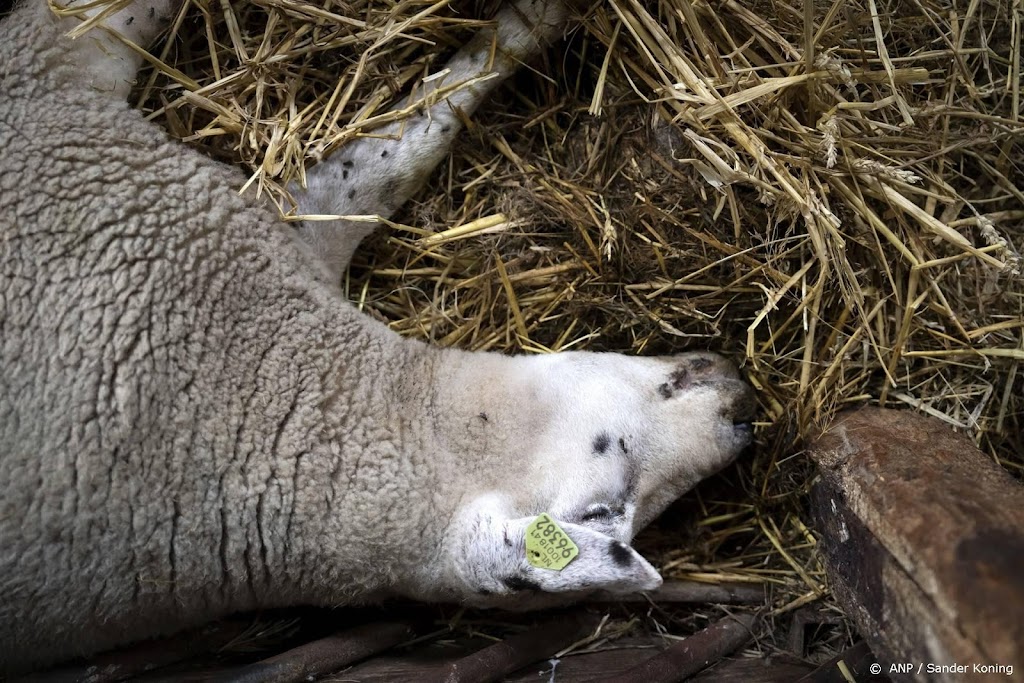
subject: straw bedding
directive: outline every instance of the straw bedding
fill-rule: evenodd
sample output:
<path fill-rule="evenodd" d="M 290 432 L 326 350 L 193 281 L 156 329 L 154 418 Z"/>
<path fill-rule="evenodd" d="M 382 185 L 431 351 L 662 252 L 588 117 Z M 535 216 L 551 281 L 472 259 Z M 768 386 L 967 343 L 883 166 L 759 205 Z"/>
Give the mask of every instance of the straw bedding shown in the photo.
<path fill-rule="evenodd" d="M 428 188 L 362 249 L 343 283 L 352 301 L 402 334 L 469 349 L 535 353 L 567 349 L 615 350 L 642 355 L 708 347 L 735 356 L 758 391 L 762 412 L 756 452 L 676 507 L 640 545 L 668 576 L 768 582 L 775 610 L 788 611 L 828 592 L 805 520 L 804 497 L 813 472 L 801 454 L 801 441 L 838 409 L 868 403 L 921 410 L 969 433 L 983 450 L 1019 477 L 1024 471 L 1024 288 L 1020 251 L 1024 246 L 1020 48 L 1022 14 L 1007 0 L 807 0 L 802 4 L 768 0 L 609 0 L 577 7 L 577 26 L 480 111 Z M 282 187 L 327 154 L 386 120 L 389 103 L 410 92 L 490 15 L 494 4 L 420 1 L 195 0 L 182 12 L 136 91 L 140 106 L 174 134 L 252 172 L 247 191 L 268 194 L 287 215 L 293 208 Z"/>

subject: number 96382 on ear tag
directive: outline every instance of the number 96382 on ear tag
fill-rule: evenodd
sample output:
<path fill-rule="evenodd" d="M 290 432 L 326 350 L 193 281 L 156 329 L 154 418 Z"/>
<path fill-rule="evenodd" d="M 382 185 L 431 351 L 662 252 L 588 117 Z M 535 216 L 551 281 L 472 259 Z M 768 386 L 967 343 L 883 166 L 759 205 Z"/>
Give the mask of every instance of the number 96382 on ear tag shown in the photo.
<path fill-rule="evenodd" d="M 561 571 L 579 554 L 579 549 L 571 539 L 555 522 L 547 513 L 542 513 L 526 528 L 526 555 L 529 563 L 535 567 Z"/>

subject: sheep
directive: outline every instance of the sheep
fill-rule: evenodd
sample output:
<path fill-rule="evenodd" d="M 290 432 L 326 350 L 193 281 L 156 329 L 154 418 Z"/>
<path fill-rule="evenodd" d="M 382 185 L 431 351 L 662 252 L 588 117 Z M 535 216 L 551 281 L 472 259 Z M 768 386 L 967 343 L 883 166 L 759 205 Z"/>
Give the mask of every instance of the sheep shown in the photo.
<path fill-rule="evenodd" d="M 266 202 L 239 193 L 241 173 L 173 140 L 125 103 L 140 57 L 121 37 L 143 47 L 158 36 L 173 0 L 133 0 L 80 39 L 66 36 L 82 17 L 56 16 L 45 0 L 26 0 L 0 23 L 0 657 L 0 672 L 17 672 L 191 627 L 234 612 L 283 606 L 365 604 L 392 597 L 528 610 L 572 601 L 599 590 L 621 593 L 654 589 L 662 578 L 629 544 L 636 533 L 686 490 L 729 463 L 749 444 L 756 401 L 733 363 L 701 351 L 657 358 L 578 352 L 528 356 L 461 352 L 401 338 L 344 301 L 337 278 L 373 223 L 312 221 L 295 230 Z M 307 188 L 295 188 L 305 214 L 390 216 L 425 181 L 461 126 L 461 122 L 499 81 L 561 32 L 567 12 L 561 2 L 520 0 L 453 58 L 447 83 L 487 76 L 450 97 L 427 102 L 422 116 L 386 130 L 395 136 L 359 139 L 311 170 Z M 81 16 L 101 10 L 83 4 Z"/>

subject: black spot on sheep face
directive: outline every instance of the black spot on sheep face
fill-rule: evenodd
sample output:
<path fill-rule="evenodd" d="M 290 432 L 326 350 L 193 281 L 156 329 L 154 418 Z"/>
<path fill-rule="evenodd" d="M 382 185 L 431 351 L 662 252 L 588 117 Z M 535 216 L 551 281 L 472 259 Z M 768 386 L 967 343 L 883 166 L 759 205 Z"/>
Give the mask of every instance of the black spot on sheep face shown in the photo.
<path fill-rule="evenodd" d="M 518 576 L 509 576 L 502 579 L 502 583 L 512 591 L 523 591 L 527 590 L 532 591 L 540 591 L 541 589 L 540 585 L 524 577 Z"/>
<path fill-rule="evenodd" d="M 618 541 L 613 541 L 609 544 L 608 551 L 609 556 L 615 564 L 621 567 L 628 566 L 634 562 L 633 554 L 628 547 Z"/>

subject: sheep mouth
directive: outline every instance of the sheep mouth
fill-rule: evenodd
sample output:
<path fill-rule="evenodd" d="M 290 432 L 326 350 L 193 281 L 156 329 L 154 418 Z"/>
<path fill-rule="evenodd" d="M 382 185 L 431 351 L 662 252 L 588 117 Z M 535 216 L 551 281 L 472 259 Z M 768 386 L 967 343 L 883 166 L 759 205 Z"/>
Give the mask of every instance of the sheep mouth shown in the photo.
<path fill-rule="evenodd" d="M 743 441 L 744 445 L 753 440 L 753 424 L 757 414 L 758 407 L 755 393 L 749 385 L 742 383 L 729 409 L 722 415 L 726 424 L 730 426 L 734 438 Z"/>
<path fill-rule="evenodd" d="M 743 440 L 747 443 L 750 443 L 753 439 L 753 423 L 752 419 L 734 419 L 732 423 L 733 432 L 736 437 Z"/>
<path fill-rule="evenodd" d="M 754 421 L 756 417 L 757 406 L 753 391 L 748 387 L 741 399 L 737 401 L 731 415 L 728 419 L 734 438 L 745 446 L 753 441 Z"/>

